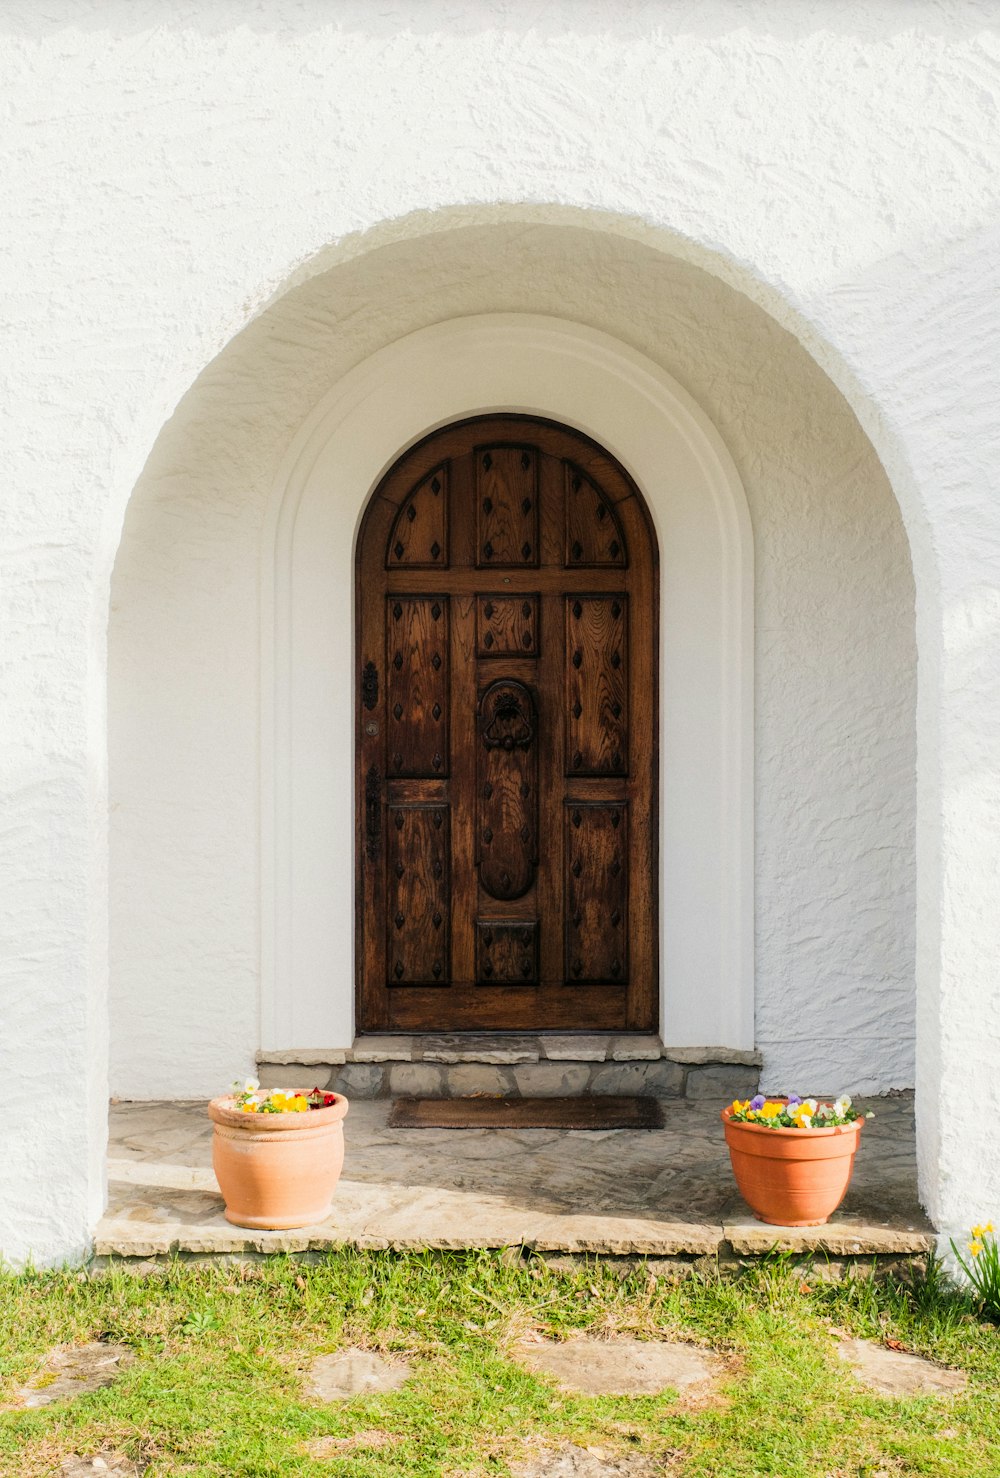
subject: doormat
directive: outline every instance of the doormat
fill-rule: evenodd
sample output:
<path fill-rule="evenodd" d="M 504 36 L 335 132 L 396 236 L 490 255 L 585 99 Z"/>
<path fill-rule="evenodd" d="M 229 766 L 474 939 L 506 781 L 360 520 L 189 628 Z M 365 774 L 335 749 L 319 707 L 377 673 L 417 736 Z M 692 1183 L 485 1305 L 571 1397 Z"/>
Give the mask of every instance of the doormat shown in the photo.
<path fill-rule="evenodd" d="M 388 1120 L 388 1127 L 473 1129 L 488 1128 L 546 1128 L 585 1131 L 616 1129 L 658 1129 L 663 1127 L 662 1104 L 655 1098 L 616 1096 L 588 1096 L 567 1098 L 547 1097 L 523 1098 L 479 1097 L 436 1098 L 399 1098 L 394 1101 Z"/>

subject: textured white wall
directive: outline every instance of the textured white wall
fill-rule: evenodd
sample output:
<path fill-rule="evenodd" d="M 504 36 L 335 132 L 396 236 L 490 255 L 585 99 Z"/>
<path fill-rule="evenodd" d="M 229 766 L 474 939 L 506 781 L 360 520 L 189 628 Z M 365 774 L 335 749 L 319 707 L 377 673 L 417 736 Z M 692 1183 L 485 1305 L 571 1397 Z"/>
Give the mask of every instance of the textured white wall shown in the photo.
<path fill-rule="evenodd" d="M 257 797 L 258 543 L 264 504 L 294 428 L 348 365 L 419 326 L 483 311 L 538 311 L 599 327 L 641 350 L 683 383 L 722 432 L 744 481 L 754 528 L 757 565 L 756 1032 L 769 1084 L 880 1090 L 913 1082 L 914 738 L 915 658 L 912 578 L 899 511 L 878 460 L 840 395 L 794 339 L 745 298 L 697 268 L 665 258 L 641 245 L 568 227 L 476 227 L 383 250 L 322 275 L 284 297 L 229 346 L 187 395 L 157 445 L 129 505 L 114 581 L 111 656 L 113 1090 L 123 1096 L 204 1095 L 250 1064 L 257 1044 Z M 301 1018 L 342 1022 L 341 1041 L 274 1041 L 283 1048 L 349 1044 L 352 983 L 347 969 L 327 986 L 340 1008 L 302 1002 Z M 338 736 L 317 733 L 305 740 L 315 765 L 328 764 Z M 351 550 L 337 544 L 326 552 L 342 580 L 351 582 Z M 351 693 L 339 695 L 342 723 L 350 726 Z M 727 1027 L 718 1022 L 705 1041 L 724 1042 Z M 338 852 L 353 845 L 347 834 L 328 839 Z"/>
<path fill-rule="evenodd" d="M 918 635 L 918 1094 L 923 1195 L 944 1225 L 1000 1203 L 1000 1161 L 981 1126 L 1000 1114 L 995 961 L 999 954 L 1000 774 L 993 735 L 1000 697 L 1000 513 L 994 496 L 998 449 L 1000 23 L 990 0 L 895 3 L 732 0 L 609 7 L 600 0 L 559 0 L 542 10 L 490 1 L 400 0 L 374 9 L 363 0 L 229 0 L 184 8 L 168 0 L 8 0 L 3 9 L 5 351 L 0 362 L 0 442 L 4 449 L 2 566 L 4 718 L 0 779 L 5 797 L 4 951 L 7 1186 L 0 1211 L 0 1247 L 48 1258 L 83 1246 L 101 1196 L 104 1005 L 104 622 L 109 575 L 127 501 L 159 430 L 202 369 L 288 280 L 334 266 L 367 248 L 508 204 L 525 219 L 537 204 L 590 213 L 592 223 L 711 268 L 791 329 L 845 393 L 892 479 L 913 549 Z M 34 1102 L 62 1085 L 83 1096 L 52 1112 L 62 1132 L 39 1137 Z"/>

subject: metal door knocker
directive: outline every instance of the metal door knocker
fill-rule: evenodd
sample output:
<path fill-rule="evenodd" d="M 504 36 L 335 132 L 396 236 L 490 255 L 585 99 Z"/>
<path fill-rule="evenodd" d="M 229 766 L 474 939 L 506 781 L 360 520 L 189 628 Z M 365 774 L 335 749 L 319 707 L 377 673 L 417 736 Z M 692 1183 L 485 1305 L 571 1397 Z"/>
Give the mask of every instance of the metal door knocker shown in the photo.
<path fill-rule="evenodd" d="M 484 745 L 488 750 L 499 748 L 509 752 L 515 749 L 528 749 L 533 742 L 535 718 L 534 703 L 530 690 L 522 683 L 512 680 L 498 680 L 486 690 L 480 702 L 481 728 Z"/>

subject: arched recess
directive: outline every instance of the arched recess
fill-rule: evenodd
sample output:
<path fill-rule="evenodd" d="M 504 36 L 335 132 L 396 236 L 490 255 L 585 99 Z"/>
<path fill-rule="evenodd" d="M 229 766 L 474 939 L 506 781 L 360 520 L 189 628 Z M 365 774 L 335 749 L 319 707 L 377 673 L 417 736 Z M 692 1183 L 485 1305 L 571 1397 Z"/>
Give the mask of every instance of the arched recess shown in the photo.
<path fill-rule="evenodd" d="M 316 409 L 292 446 L 273 491 L 262 547 L 262 1046 L 273 1050 L 344 1046 L 353 1034 L 354 827 L 353 572 L 355 538 L 368 497 L 399 453 L 441 425 L 474 415 L 511 411 L 556 420 L 593 438 L 615 457 L 644 492 L 660 546 L 660 888 L 661 1034 L 673 1045 L 753 1045 L 753 555 L 750 519 L 740 478 L 716 430 L 683 389 L 656 365 L 608 335 L 559 319 L 522 315 L 484 315 L 451 320 L 412 334 L 377 352 L 345 376 Z"/>

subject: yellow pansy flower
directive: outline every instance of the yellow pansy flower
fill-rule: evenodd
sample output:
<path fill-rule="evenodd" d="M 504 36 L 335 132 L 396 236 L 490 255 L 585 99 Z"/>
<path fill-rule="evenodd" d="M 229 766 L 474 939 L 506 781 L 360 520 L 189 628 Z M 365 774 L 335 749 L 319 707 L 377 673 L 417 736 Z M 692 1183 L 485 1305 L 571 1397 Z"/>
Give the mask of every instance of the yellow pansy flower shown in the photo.
<path fill-rule="evenodd" d="M 762 1116 L 766 1118 L 777 1117 L 785 1110 L 785 1105 L 776 1101 L 766 1101 L 760 1111 Z"/>

